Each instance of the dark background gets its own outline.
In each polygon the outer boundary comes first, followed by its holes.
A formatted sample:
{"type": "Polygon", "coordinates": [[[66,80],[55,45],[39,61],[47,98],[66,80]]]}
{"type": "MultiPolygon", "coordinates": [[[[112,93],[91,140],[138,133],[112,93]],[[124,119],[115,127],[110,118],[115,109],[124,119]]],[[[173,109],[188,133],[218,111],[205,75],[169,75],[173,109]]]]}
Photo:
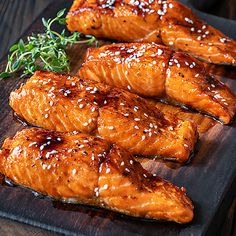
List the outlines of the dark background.
{"type": "MultiPolygon", "coordinates": [[[[19,39],[24,32],[33,22],[39,15],[49,4],[56,0],[0,0],[0,43],[1,47],[0,54],[0,62],[7,53],[9,48],[15,41],[19,39]]],[[[189,0],[188,4],[192,5],[198,9],[211,14],[231,19],[236,20],[236,0],[189,0]]],[[[13,235],[21,236],[26,235],[39,235],[56,235],[50,232],[12,221],[5,219],[0,219],[0,235],[8,236],[13,235]]],[[[223,236],[232,235],[236,236],[236,218],[235,213],[236,199],[228,211],[228,215],[225,216],[225,222],[222,222],[222,231],[218,234],[223,236]]]]}

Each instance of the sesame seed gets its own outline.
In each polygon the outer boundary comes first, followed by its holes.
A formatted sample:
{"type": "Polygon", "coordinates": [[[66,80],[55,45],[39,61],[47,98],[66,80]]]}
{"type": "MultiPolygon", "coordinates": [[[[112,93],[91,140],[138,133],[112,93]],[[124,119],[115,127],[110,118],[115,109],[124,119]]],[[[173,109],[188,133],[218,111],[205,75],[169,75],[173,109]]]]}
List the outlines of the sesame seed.
{"type": "Polygon", "coordinates": [[[106,173],[110,173],[110,168],[107,168],[106,171],[106,173]]]}
{"type": "Polygon", "coordinates": [[[135,129],[139,129],[139,126],[135,125],[134,127],[135,129]]]}
{"type": "Polygon", "coordinates": [[[220,98],[223,98],[219,95],[221,94],[217,94],[213,96],[217,99],[220,98]]]}
{"type": "Polygon", "coordinates": [[[103,188],[103,189],[107,190],[108,188],[108,184],[105,184],[103,188]]]}
{"type": "Polygon", "coordinates": [[[47,166],[46,164],[42,164],[43,171],[44,170],[48,167],[47,166]]]}
{"type": "Polygon", "coordinates": [[[100,196],[99,195],[99,193],[98,188],[96,188],[94,189],[96,197],[100,196]]]}
{"type": "Polygon", "coordinates": [[[225,38],[220,38],[220,42],[225,43],[227,39],[225,38]]]}
{"type": "Polygon", "coordinates": [[[193,21],[190,19],[186,17],[184,18],[187,23],[192,24],[193,24],[193,21]]]}
{"type": "Polygon", "coordinates": [[[157,54],[157,55],[161,56],[159,55],[162,55],[163,51],[164,50],[158,49],[157,54]]]}
{"type": "Polygon", "coordinates": [[[50,155],[57,154],[59,152],[55,150],[50,151],[52,152],[47,152],[45,156],[47,158],[51,157],[50,156],[50,155]]]}
{"type": "Polygon", "coordinates": [[[164,15],[164,12],[159,9],[157,12],[158,15],[164,15]]]}
{"type": "Polygon", "coordinates": [[[123,160],[120,165],[123,166],[125,166],[123,165],[125,164],[123,160]]]}
{"type": "Polygon", "coordinates": [[[188,66],[189,66],[189,63],[187,62],[184,63],[188,66]]]}
{"type": "Polygon", "coordinates": [[[102,165],[100,165],[99,169],[99,173],[103,172],[102,171],[102,165]]]}
{"type": "Polygon", "coordinates": [[[33,147],[32,146],[37,144],[37,142],[33,142],[29,144],[29,147],[33,147]]]}
{"type": "Polygon", "coordinates": [[[73,169],[72,172],[73,175],[77,174],[76,173],[76,169],[73,169]]]}

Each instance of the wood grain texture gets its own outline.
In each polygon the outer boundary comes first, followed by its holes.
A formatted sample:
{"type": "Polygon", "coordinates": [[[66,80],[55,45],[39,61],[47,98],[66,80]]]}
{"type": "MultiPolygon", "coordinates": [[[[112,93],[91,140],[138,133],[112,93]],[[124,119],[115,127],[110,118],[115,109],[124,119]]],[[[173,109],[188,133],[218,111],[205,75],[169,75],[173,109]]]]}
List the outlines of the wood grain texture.
{"type": "Polygon", "coordinates": [[[205,11],[208,12],[208,13],[223,17],[234,20],[236,20],[236,2],[235,0],[231,0],[223,1],[219,0],[214,2],[217,2],[210,8],[205,11]]]}
{"type": "Polygon", "coordinates": [[[1,219],[0,222],[0,229],[1,235],[8,236],[15,236],[13,235],[22,236],[28,236],[26,235],[35,236],[51,236],[60,235],[55,233],[43,230],[42,229],[27,225],[16,222],[6,219],[1,219]]]}
{"type": "MultiPolygon", "coordinates": [[[[174,235],[178,234],[185,235],[204,235],[209,230],[209,226],[212,225],[218,229],[214,222],[215,216],[217,210],[221,221],[225,216],[225,211],[220,210],[225,198],[229,193],[227,199],[229,203],[232,199],[234,193],[231,187],[235,182],[235,154],[234,150],[236,137],[236,122],[231,126],[224,126],[218,125],[203,136],[198,146],[198,150],[190,165],[181,167],[173,165],[168,166],[163,163],[145,160],[144,166],[154,172],[180,186],[185,186],[196,207],[196,216],[194,220],[191,224],[181,226],[173,223],[147,221],[139,220],[124,216],[111,212],[78,205],[79,206],[64,205],[52,202],[46,199],[35,198],[29,191],[19,188],[5,187],[0,187],[0,215],[23,222],[59,232],[69,234],[104,235],[166,235],[174,235]]],[[[13,117],[7,99],[9,93],[23,81],[17,78],[13,78],[0,82],[0,100],[1,108],[0,121],[1,125],[0,130],[0,136],[1,142],[8,136],[13,134],[22,127],[13,117]]],[[[61,1],[55,1],[55,4],[44,13],[45,17],[53,16],[60,9],[65,6],[69,6],[72,1],[61,1]]],[[[84,56],[85,48],[77,47],[72,50],[74,57],[74,61],[73,68],[82,63],[75,58],[84,56]]],[[[39,19],[27,33],[40,29],[41,25],[39,19]]],[[[226,79],[229,85],[234,87],[234,91],[236,91],[236,81],[231,79],[226,79]]],[[[0,70],[4,67],[3,63],[0,70]]]]}
{"type": "Polygon", "coordinates": [[[23,33],[32,23],[38,16],[53,0],[42,0],[38,1],[26,0],[2,0],[0,3],[0,20],[1,18],[0,27],[0,37],[1,47],[0,60],[7,52],[9,48],[23,33]]]}

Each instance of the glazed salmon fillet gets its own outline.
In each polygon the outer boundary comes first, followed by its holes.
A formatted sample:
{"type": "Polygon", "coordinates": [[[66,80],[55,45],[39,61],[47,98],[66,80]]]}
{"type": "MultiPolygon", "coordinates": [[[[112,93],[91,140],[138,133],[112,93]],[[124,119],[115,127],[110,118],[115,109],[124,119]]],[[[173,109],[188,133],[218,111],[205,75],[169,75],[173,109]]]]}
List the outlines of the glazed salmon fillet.
{"type": "Polygon", "coordinates": [[[28,81],[17,90],[11,93],[10,98],[10,105],[20,117],[32,124],[38,126],[51,130],[62,131],[80,131],[89,134],[98,135],[111,142],[116,143],[128,150],[133,154],[149,156],[159,156],[182,162],[187,161],[194,148],[198,136],[196,124],[188,120],[183,121],[164,114],[155,107],[149,104],[142,98],[129,92],[94,81],[83,81],[79,77],[48,72],[36,72],[28,81]]]}
{"type": "Polygon", "coordinates": [[[106,83],[107,84],[129,90],[142,96],[163,98],[177,104],[186,106],[210,115],[218,119],[227,125],[234,117],[236,110],[236,97],[227,86],[217,80],[208,74],[202,62],[182,52],[175,52],[164,46],[153,43],[122,43],[116,44],[106,45],[100,48],[92,48],[88,49],[85,60],[82,67],[78,73],[81,78],[87,78],[106,83]]]}
{"type": "Polygon", "coordinates": [[[228,64],[236,66],[236,41],[226,36],[222,33],[198,18],[190,9],[177,1],[169,0],[165,1],[155,0],[140,0],[136,1],[130,0],[75,0],[67,16],[67,26],[70,31],[78,31],[87,34],[92,34],[99,38],[114,39],[125,42],[152,42],[161,43],[174,49],[183,51],[193,55],[196,57],[211,63],[220,64],[228,64]]]}
{"type": "Polygon", "coordinates": [[[12,180],[17,184],[57,199],[73,203],[79,203],[92,205],[109,209],[132,216],[173,221],[180,223],[186,223],[192,220],[193,216],[193,206],[191,200],[186,196],[186,192],[184,188],[179,188],[170,183],[150,174],[142,168],[141,164],[135,161],[130,153],[116,145],[112,145],[101,139],[96,137],[77,133],[62,133],[35,128],[21,130],[12,138],[6,139],[0,151],[0,172],[12,180]]]}

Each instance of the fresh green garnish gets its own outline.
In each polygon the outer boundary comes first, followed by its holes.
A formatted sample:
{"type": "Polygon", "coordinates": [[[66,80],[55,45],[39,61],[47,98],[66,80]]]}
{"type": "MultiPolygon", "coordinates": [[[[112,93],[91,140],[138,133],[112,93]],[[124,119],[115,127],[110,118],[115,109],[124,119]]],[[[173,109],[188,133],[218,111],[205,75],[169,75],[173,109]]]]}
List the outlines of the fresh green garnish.
{"type": "Polygon", "coordinates": [[[27,38],[27,42],[25,42],[21,39],[17,44],[12,45],[10,49],[10,53],[5,71],[0,74],[0,78],[4,78],[8,77],[12,74],[22,69],[23,72],[21,77],[32,74],[37,70],[44,70],[58,72],[64,72],[69,71],[69,59],[66,53],[66,46],[73,44],[85,44],[85,43],[90,45],[94,43],[98,44],[98,42],[94,36],[89,35],[85,35],[85,36],[78,32],[75,32],[69,36],[65,36],[65,29],[60,33],[52,30],[52,24],[56,22],[65,25],[67,20],[63,16],[66,9],[63,9],[57,13],[57,16],[53,19],[48,19],[47,21],[42,17],[42,22],[45,28],[45,33],[37,34],[33,34],[27,38]]]}

